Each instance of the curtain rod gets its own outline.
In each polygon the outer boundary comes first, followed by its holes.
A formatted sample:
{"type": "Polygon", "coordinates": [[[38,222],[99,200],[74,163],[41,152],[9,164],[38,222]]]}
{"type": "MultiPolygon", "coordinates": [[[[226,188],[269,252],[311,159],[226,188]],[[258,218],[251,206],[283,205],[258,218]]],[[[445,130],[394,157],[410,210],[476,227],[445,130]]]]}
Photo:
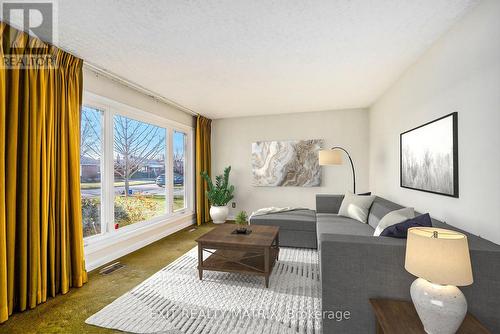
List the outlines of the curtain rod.
{"type": "MultiPolygon", "coordinates": [[[[156,100],[164,103],[197,117],[200,113],[198,113],[182,105],[148,89],[140,85],[134,83],[120,76],[103,69],[84,60],[84,66],[98,74],[102,75],[120,83],[128,87],[151,97],[156,100]]],[[[76,57],[80,58],[73,53],[59,46],[55,46],[58,48],[76,57]]],[[[15,28],[15,29],[23,31],[23,29],[17,28],[9,22],[6,24],[8,24],[15,28]]],[[[25,33],[30,34],[28,30],[28,32],[25,31],[25,33]]],[[[37,38],[36,36],[33,37],[37,38]]]]}
{"type": "Polygon", "coordinates": [[[156,100],[157,100],[194,116],[198,116],[198,113],[182,105],[148,89],[140,85],[134,83],[120,76],[103,69],[84,60],[84,67],[85,67],[99,75],[102,75],[120,83],[132,89],[149,96],[156,100]]]}

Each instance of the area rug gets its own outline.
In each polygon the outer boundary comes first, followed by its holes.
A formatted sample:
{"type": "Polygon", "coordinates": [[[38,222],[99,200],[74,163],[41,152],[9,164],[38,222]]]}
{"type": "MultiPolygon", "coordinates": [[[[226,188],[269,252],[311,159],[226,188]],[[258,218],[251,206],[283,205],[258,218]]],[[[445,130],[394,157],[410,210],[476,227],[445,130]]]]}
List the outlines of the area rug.
{"type": "Polygon", "coordinates": [[[318,254],[316,250],[289,248],[282,248],[277,262],[270,278],[269,288],[265,289],[263,277],[231,273],[204,271],[203,280],[198,279],[196,247],[172,263],[86,320],[87,324],[134,333],[250,333],[267,333],[271,334],[292,333],[316,334],[321,333],[321,288],[319,278],[318,254]]]}

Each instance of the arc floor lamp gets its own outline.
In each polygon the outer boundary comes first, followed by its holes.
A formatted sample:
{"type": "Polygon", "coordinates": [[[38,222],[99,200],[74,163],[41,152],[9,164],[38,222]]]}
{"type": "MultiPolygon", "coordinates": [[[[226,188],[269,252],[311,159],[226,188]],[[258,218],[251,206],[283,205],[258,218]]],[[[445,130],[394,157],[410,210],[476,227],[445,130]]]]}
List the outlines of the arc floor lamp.
{"type": "Polygon", "coordinates": [[[319,153],[319,165],[324,166],[335,165],[339,165],[343,164],[342,153],[343,151],[349,159],[352,170],[353,180],[353,193],[356,193],[356,183],[355,170],[353,162],[351,157],[347,150],[339,146],[335,146],[330,149],[320,150],[319,153]]]}

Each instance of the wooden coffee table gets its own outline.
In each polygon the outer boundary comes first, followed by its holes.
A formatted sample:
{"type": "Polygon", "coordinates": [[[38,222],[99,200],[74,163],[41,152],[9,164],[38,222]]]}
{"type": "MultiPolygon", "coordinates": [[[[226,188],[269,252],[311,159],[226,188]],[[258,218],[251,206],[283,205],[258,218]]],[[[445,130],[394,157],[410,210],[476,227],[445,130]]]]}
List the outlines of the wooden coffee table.
{"type": "Polygon", "coordinates": [[[238,227],[233,224],[224,224],[213,229],[196,240],[198,244],[198,261],[199,279],[202,280],[204,270],[240,273],[264,276],[266,289],[269,285],[269,277],[272,269],[275,263],[278,259],[279,251],[279,227],[272,226],[254,225],[248,227],[253,231],[249,235],[231,234],[238,227]],[[211,255],[204,259],[204,253],[208,253],[211,255]]]}

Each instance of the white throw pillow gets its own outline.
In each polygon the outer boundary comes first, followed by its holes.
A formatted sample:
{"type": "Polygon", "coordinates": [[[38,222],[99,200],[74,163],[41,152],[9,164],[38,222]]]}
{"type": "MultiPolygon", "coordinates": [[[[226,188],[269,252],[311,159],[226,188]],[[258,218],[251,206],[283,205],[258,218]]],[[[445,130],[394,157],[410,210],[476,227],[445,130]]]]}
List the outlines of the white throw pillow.
{"type": "Polygon", "coordinates": [[[403,208],[401,209],[392,211],[388,213],[380,220],[378,225],[375,230],[373,236],[380,236],[384,229],[390,226],[401,223],[408,219],[415,218],[414,208],[403,208]]]}
{"type": "Polygon", "coordinates": [[[361,222],[365,223],[367,222],[368,214],[370,208],[376,196],[366,196],[356,195],[348,191],[345,195],[340,207],[339,211],[339,215],[347,217],[352,218],[361,222]]]}

